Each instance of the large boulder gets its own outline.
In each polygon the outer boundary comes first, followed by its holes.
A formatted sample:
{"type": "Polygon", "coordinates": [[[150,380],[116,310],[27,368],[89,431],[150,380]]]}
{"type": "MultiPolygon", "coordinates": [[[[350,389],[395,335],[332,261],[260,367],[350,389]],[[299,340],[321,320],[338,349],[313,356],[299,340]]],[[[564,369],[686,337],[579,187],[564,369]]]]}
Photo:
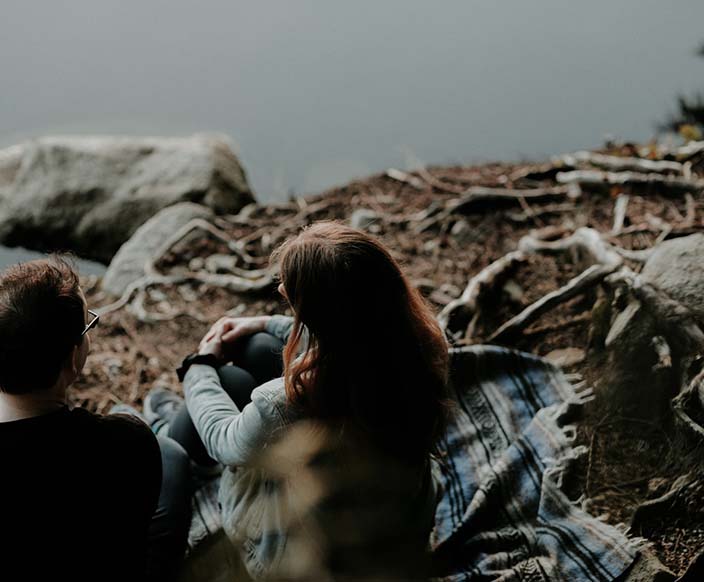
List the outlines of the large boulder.
{"type": "Polygon", "coordinates": [[[14,182],[21,165],[23,154],[23,147],[18,145],[0,149],[0,200],[9,195],[9,188],[14,182]]]}
{"type": "Polygon", "coordinates": [[[131,284],[144,276],[146,262],[153,258],[155,254],[174,234],[191,221],[198,218],[207,220],[213,218],[213,212],[203,205],[185,202],[168,207],[162,210],[141,225],[130,239],[123,244],[110,263],[102,281],[102,289],[114,295],[121,295],[127,288],[131,284]]]}
{"type": "Polygon", "coordinates": [[[700,320],[704,322],[704,234],[697,234],[687,236],[666,241],[657,246],[653,253],[648,259],[641,274],[642,279],[662,290],[669,296],[689,308],[700,320]]]}
{"type": "Polygon", "coordinates": [[[0,242],[10,246],[20,245],[28,248],[41,250],[52,248],[71,250],[84,257],[107,262],[140,225],[163,208],[184,201],[199,203],[218,213],[233,213],[254,200],[243,169],[226,138],[215,135],[195,135],[184,138],[78,137],[45,137],[0,151],[0,242]]]}
{"type": "Polygon", "coordinates": [[[671,415],[672,400],[679,394],[699,368],[698,357],[704,344],[704,336],[700,328],[704,318],[704,234],[695,234],[663,242],[655,247],[638,277],[616,279],[606,287],[606,294],[594,305],[590,342],[597,350],[605,349],[609,374],[599,380],[604,386],[606,400],[612,408],[626,410],[629,416],[635,416],[658,422],[671,415]]]}

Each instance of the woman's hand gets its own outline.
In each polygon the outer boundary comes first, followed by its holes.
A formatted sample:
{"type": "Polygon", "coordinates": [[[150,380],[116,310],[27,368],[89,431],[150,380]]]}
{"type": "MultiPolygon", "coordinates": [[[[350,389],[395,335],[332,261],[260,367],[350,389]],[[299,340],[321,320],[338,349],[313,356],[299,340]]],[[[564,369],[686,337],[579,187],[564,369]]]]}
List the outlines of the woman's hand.
{"type": "Polygon", "coordinates": [[[211,354],[220,359],[223,355],[223,347],[221,335],[215,335],[208,338],[207,336],[202,339],[199,345],[198,354],[203,355],[207,355],[211,354]]]}
{"type": "Polygon", "coordinates": [[[218,338],[221,343],[229,343],[243,337],[264,331],[271,317],[267,315],[262,316],[244,317],[223,317],[214,324],[206,334],[201,344],[212,341],[218,338]]]}

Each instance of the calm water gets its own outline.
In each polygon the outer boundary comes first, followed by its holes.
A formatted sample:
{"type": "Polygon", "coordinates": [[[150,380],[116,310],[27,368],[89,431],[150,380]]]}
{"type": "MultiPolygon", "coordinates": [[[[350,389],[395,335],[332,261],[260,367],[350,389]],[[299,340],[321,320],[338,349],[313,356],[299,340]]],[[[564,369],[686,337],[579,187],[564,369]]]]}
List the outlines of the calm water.
{"type": "Polygon", "coordinates": [[[0,25],[0,146],[46,133],[184,134],[206,130],[225,132],[235,139],[260,201],[282,199],[290,193],[308,193],[392,166],[544,157],[553,153],[600,145],[606,135],[642,141],[653,135],[656,125],[674,110],[676,95],[704,89],[704,59],[694,55],[703,38],[704,4],[701,0],[591,0],[587,2],[467,0],[436,3],[419,0],[332,2],[328,0],[265,1],[213,0],[205,3],[158,0],[81,0],[33,3],[22,0],[4,0],[0,25]]]}
{"type": "MultiPolygon", "coordinates": [[[[0,267],[5,267],[10,265],[35,259],[46,257],[44,253],[37,252],[21,248],[8,248],[0,246],[0,267]]],[[[76,260],[78,269],[81,275],[102,275],[105,271],[105,266],[99,263],[93,261],[82,259],[76,260]]]]}

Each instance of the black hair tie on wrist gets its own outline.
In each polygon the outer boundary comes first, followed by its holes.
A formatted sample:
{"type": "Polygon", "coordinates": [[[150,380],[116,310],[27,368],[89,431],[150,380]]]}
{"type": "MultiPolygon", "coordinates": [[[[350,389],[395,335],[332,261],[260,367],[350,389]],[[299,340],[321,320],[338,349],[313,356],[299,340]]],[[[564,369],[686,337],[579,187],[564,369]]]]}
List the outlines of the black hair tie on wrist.
{"type": "Polygon", "coordinates": [[[222,364],[222,360],[213,354],[204,354],[192,353],[185,358],[180,366],[176,371],[179,381],[183,382],[185,375],[190,367],[195,364],[210,366],[214,368],[219,368],[222,364]]]}

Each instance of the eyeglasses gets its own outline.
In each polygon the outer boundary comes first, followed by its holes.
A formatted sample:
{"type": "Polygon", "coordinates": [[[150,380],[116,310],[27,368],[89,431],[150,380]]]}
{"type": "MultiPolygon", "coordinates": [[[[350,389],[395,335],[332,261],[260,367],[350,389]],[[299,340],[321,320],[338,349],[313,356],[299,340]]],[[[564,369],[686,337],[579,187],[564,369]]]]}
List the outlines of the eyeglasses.
{"type": "Polygon", "coordinates": [[[85,328],[81,334],[81,338],[82,337],[98,324],[100,318],[99,314],[89,309],[88,314],[94,318],[85,326],[85,328]]]}

